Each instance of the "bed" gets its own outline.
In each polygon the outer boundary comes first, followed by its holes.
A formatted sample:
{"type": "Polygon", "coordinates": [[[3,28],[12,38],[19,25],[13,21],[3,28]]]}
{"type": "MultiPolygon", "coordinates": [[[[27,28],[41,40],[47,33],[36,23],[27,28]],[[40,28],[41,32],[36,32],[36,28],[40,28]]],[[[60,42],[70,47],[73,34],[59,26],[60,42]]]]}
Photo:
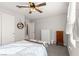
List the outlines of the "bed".
{"type": "Polygon", "coordinates": [[[47,52],[45,46],[44,48],[43,44],[40,44],[27,41],[23,40],[21,41],[20,41],[9,44],[1,46],[0,47],[0,55],[3,56],[1,55],[6,56],[47,56],[47,52]]]}

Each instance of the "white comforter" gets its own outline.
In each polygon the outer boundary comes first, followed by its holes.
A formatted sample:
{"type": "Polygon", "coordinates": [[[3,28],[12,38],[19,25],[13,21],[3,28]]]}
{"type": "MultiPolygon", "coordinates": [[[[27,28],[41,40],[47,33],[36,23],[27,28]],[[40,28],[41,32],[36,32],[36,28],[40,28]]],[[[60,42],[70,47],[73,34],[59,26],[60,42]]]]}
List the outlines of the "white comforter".
{"type": "Polygon", "coordinates": [[[47,56],[47,52],[44,46],[40,44],[30,42],[26,41],[21,41],[17,42],[10,44],[2,46],[0,46],[0,55],[8,55],[11,56],[9,55],[18,56],[47,56]]]}

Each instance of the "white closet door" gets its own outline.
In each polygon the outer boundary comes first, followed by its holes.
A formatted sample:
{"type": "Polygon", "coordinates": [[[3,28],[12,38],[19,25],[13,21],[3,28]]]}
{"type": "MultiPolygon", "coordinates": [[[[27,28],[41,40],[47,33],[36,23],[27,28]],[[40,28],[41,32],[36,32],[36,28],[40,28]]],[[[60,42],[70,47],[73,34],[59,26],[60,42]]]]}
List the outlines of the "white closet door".
{"type": "Polygon", "coordinates": [[[30,39],[34,39],[35,37],[35,36],[34,33],[35,35],[34,31],[35,33],[34,28],[34,23],[29,23],[28,27],[29,29],[29,37],[30,39]]]}
{"type": "Polygon", "coordinates": [[[1,26],[1,14],[0,17],[0,46],[1,44],[1,32],[2,34],[1,29],[2,29],[1,26]]]}
{"type": "Polygon", "coordinates": [[[45,30],[47,29],[43,30],[45,29],[41,30],[41,40],[47,42],[49,45],[50,43],[51,37],[50,30],[45,30]]]}
{"type": "Polygon", "coordinates": [[[2,44],[6,44],[9,43],[14,42],[15,38],[15,17],[11,15],[6,14],[2,14],[2,44]]]}

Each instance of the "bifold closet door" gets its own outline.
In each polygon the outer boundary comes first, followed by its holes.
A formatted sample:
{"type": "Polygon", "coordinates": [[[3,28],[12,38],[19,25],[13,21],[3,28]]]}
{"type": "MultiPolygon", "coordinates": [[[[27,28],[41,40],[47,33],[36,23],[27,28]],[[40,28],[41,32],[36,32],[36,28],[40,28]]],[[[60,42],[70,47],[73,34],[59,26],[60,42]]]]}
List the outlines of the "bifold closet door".
{"type": "Polygon", "coordinates": [[[11,43],[15,41],[15,17],[11,15],[6,14],[2,14],[2,44],[4,44],[11,43]]]}
{"type": "Polygon", "coordinates": [[[34,27],[35,29],[34,25],[36,24],[32,23],[29,23],[28,27],[29,35],[29,39],[35,39],[34,33],[35,35],[34,27]]]}
{"type": "Polygon", "coordinates": [[[1,26],[1,14],[0,17],[0,46],[1,44],[1,32],[2,34],[1,29],[2,29],[1,26]]]}
{"type": "Polygon", "coordinates": [[[50,30],[44,29],[42,30],[41,31],[41,40],[47,42],[49,45],[50,43],[51,38],[51,34],[50,30]]]}

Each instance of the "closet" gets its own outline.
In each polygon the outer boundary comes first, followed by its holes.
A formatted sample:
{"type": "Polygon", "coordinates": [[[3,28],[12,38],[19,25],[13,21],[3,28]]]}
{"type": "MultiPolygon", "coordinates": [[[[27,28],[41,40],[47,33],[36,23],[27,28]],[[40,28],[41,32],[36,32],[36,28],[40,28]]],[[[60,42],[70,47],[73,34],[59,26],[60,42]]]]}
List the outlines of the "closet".
{"type": "Polygon", "coordinates": [[[41,32],[41,40],[49,44],[50,44],[51,38],[51,34],[50,30],[46,29],[42,29],[41,32]]]}
{"type": "Polygon", "coordinates": [[[0,13],[0,44],[7,44],[15,41],[15,17],[12,15],[11,15],[4,13],[0,13]]]}
{"type": "Polygon", "coordinates": [[[1,32],[2,34],[1,29],[1,14],[0,17],[0,46],[1,44],[1,32]]]}
{"type": "Polygon", "coordinates": [[[28,33],[29,39],[35,39],[35,30],[34,32],[35,28],[34,25],[35,27],[35,23],[31,22],[29,22],[28,25],[28,33]]]}
{"type": "Polygon", "coordinates": [[[28,22],[26,27],[27,29],[27,34],[25,34],[29,36],[28,37],[27,39],[35,39],[35,23],[32,22],[28,22]]]}

